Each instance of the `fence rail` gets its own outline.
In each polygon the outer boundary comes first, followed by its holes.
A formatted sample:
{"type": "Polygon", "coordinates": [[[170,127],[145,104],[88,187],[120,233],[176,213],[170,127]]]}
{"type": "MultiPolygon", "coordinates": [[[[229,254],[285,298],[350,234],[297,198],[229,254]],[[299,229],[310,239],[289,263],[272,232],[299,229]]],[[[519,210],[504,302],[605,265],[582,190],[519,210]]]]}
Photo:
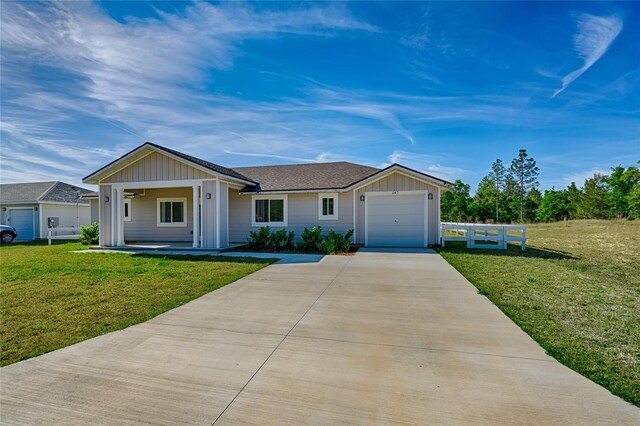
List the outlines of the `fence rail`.
{"type": "Polygon", "coordinates": [[[441,222],[440,227],[440,244],[444,248],[446,241],[466,241],[468,248],[506,249],[508,242],[516,242],[520,244],[522,250],[526,250],[526,226],[522,225],[479,224],[465,223],[441,222]]]}
{"type": "Polygon", "coordinates": [[[64,227],[62,228],[55,228],[49,229],[48,234],[48,245],[51,245],[53,239],[79,239],[80,235],[81,229],[77,227],[64,227]],[[60,232],[64,233],[61,235],[58,233],[60,232]]]}

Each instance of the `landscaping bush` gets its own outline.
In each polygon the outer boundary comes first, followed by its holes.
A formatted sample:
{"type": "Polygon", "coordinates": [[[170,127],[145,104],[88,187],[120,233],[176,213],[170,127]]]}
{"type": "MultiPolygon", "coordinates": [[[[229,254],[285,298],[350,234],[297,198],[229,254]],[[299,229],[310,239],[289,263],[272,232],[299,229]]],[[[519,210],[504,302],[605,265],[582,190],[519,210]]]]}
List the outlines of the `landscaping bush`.
{"type": "Polygon", "coordinates": [[[353,230],[347,231],[344,236],[341,234],[331,229],[327,235],[323,239],[323,245],[324,251],[328,254],[333,254],[341,252],[348,252],[350,248],[351,244],[351,238],[353,235],[353,230]]]}
{"type": "Polygon", "coordinates": [[[269,247],[271,238],[271,229],[267,226],[259,228],[257,231],[250,231],[247,240],[247,247],[251,249],[265,249],[269,247]]]}
{"type": "Polygon", "coordinates": [[[81,226],[80,242],[84,245],[94,245],[99,244],[99,228],[98,223],[94,222],[88,226],[81,226]]]}
{"type": "Polygon", "coordinates": [[[286,229],[281,229],[271,234],[269,238],[269,248],[277,251],[286,250],[290,250],[294,248],[294,241],[295,235],[294,231],[287,232],[286,229]]]}
{"type": "Polygon", "coordinates": [[[298,246],[299,249],[305,252],[314,252],[323,251],[323,244],[322,227],[314,227],[310,229],[305,228],[301,234],[302,242],[298,246]]]}

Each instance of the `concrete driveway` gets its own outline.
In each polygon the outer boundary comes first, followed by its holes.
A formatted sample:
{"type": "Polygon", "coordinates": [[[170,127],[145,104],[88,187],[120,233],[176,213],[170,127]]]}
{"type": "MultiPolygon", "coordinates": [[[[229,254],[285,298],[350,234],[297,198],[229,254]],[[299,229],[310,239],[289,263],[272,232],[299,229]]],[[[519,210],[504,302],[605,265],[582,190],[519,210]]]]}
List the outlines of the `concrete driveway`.
{"type": "Polygon", "coordinates": [[[640,424],[640,410],[546,356],[543,350],[435,253],[425,250],[412,253],[359,252],[356,256],[328,256],[318,262],[276,264],[144,323],[1,369],[1,422],[7,424],[256,424],[596,424],[640,424]]]}

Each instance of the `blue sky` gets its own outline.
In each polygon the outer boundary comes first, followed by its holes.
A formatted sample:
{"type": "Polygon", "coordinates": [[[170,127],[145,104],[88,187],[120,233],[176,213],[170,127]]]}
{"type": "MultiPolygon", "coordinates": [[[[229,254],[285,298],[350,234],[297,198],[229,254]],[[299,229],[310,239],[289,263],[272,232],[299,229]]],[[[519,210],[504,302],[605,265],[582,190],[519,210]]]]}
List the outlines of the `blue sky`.
{"type": "Polygon", "coordinates": [[[56,179],[78,184],[82,177],[147,140],[230,167],[235,166],[345,160],[381,167],[396,162],[448,179],[461,179],[475,187],[497,157],[508,162],[524,147],[541,167],[540,188],[561,187],[618,164],[631,165],[640,160],[640,3],[581,2],[401,3],[244,3],[112,2],[3,2],[1,10],[2,91],[0,173],[2,183],[56,179]]]}

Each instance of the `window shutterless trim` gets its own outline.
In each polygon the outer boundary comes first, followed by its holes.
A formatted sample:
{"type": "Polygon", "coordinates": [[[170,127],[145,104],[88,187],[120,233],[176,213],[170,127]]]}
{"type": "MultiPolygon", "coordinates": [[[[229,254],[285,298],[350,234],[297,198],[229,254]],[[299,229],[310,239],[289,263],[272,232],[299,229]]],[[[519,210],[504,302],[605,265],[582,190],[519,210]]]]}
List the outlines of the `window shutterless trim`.
{"type": "Polygon", "coordinates": [[[252,195],[251,218],[251,226],[254,227],[272,226],[273,227],[284,227],[288,226],[288,197],[285,193],[280,195],[252,195]],[[259,222],[256,221],[256,200],[283,200],[283,221],[279,221],[259,222]]]}
{"type": "MultiPolygon", "coordinates": [[[[187,227],[187,222],[188,212],[187,199],[186,197],[180,197],[176,198],[157,198],[157,227],[187,227]],[[178,203],[183,203],[183,222],[161,222],[161,203],[165,202],[178,203]]],[[[173,205],[172,207],[172,217],[173,215],[173,205]]]]}
{"type": "Polygon", "coordinates": [[[339,193],[318,193],[318,220],[338,220],[339,193]],[[323,203],[325,198],[329,199],[333,199],[333,214],[323,215],[323,203]]]}

